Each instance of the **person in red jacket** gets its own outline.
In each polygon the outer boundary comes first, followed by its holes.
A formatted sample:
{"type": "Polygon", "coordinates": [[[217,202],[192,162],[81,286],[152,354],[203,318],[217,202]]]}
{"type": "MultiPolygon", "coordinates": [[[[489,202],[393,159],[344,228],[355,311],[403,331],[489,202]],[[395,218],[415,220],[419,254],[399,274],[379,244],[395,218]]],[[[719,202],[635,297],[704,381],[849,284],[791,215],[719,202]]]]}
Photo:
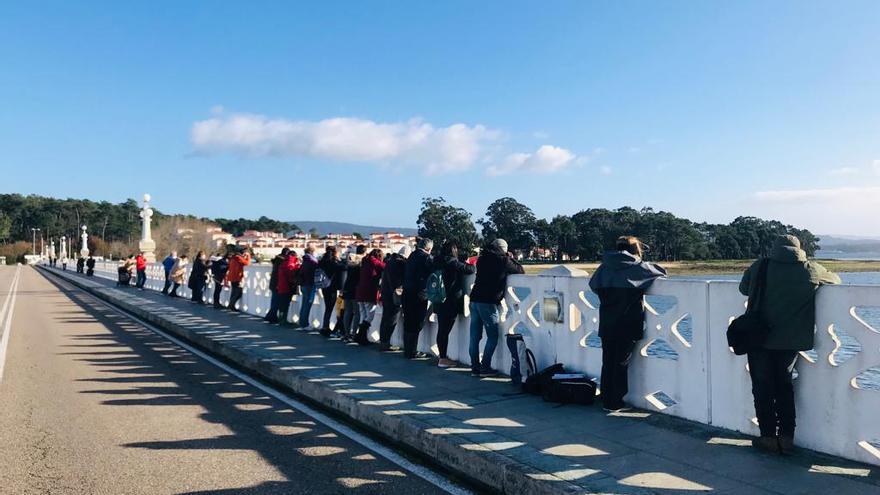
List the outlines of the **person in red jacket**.
{"type": "Polygon", "coordinates": [[[360,322],[355,340],[359,345],[366,345],[370,343],[367,336],[378,304],[378,297],[381,278],[385,265],[382,250],[374,249],[362,260],[358,284],[355,295],[360,315],[360,322]]]}
{"type": "Polygon", "coordinates": [[[283,325],[289,324],[288,319],[288,313],[291,303],[292,297],[297,290],[299,274],[302,264],[296,252],[291,250],[286,259],[282,261],[279,267],[277,278],[276,292],[278,299],[278,321],[283,325]]]}
{"type": "Polygon", "coordinates": [[[147,278],[146,273],[147,261],[142,251],[137,256],[135,260],[137,277],[136,278],[136,288],[143,290],[147,278]]]}
{"type": "Polygon", "coordinates": [[[243,252],[230,257],[225,280],[226,284],[231,285],[231,290],[229,302],[227,308],[232,311],[241,311],[235,306],[242,296],[242,290],[241,286],[244,276],[244,267],[250,264],[250,253],[243,252]]]}

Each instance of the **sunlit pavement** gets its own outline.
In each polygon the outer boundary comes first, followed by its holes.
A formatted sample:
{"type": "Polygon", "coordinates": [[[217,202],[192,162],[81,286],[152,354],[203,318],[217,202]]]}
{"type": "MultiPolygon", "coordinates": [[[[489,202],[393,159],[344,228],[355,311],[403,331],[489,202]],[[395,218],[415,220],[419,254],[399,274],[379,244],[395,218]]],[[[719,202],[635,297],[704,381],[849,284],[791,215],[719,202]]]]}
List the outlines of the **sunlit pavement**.
{"type": "MultiPolygon", "coordinates": [[[[509,479],[521,474],[536,482],[529,489],[551,493],[555,490],[613,493],[687,493],[705,491],[720,493],[880,493],[880,480],[876,468],[804,451],[788,458],[755,452],[748,438],[702,425],[644,411],[607,415],[598,407],[560,406],[518,393],[505,378],[475,380],[464,366],[441,371],[429,361],[409,362],[400,356],[324,339],[318,335],[266,325],[257,317],[220,312],[180,300],[171,300],[155,293],[113,288],[111,282],[69,274],[105,296],[185,331],[224,351],[271,378],[308,392],[315,400],[342,411],[370,427],[418,449],[451,469],[459,470],[509,492],[509,479]],[[376,414],[399,422],[376,421],[376,414]],[[395,425],[396,431],[381,431],[387,425],[395,425]]],[[[208,389],[212,384],[193,384],[208,389]]]]}

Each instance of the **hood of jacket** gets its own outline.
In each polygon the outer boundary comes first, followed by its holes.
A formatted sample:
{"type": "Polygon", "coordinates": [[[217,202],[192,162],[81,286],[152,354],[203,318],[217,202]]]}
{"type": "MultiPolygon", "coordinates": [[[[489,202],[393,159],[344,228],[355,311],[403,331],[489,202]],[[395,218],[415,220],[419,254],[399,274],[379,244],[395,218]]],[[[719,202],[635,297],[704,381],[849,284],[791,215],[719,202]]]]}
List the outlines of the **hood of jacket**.
{"type": "Polygon", "coordinates": [[[795,236],[789,235],[782,235],[775,240],[773,248],[771,252],[770,258],[775,261],[783,263],[804,263],[807,259],[805,251],[801,249],[800,242],[795,236]]]}
{"type": "Polygon", "coordinates": [[[657,279],[666,275],[665,269],[656,265],[645,262],[639,257],[625,251],[609,251],[604,253],[601,266],[593,275],[590,286],[596,288],[639,288],[646,289],[657,279]]]}

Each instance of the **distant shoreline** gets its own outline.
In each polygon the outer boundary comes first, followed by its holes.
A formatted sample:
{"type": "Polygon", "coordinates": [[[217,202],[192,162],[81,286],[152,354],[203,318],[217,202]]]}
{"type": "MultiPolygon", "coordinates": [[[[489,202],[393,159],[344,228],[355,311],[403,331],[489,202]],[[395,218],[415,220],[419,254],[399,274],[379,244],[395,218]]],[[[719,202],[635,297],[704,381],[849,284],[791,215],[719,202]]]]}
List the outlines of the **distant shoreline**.
{"type": "MultiPolygon", "coordinates": [[[[707,275],[740,274],[755,261],[753,260],[704,260],[700,261],[689,261],[659,262],[671,275],[707,275]]],[[[849,260],[815,259],[828,269],[834,272],[880,272],[880,260],[849,260]]],[[[524,266],[527,274],[536,274],[542,271],[560,265],[555,263],[543,263],[539,264],[528,264],[524,266]]],[[[574,268],[592,272],[598,267],[599,263],[580,263],[574,262],[561,264],[574,268]]]]}

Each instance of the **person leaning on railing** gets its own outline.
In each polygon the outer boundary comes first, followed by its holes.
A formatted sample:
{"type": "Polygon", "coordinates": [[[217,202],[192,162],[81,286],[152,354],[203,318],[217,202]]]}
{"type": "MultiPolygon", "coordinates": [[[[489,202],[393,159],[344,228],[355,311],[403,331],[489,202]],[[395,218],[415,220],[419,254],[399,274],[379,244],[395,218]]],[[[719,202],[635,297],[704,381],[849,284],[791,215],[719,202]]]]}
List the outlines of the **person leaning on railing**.
{"type": "Polygon", "coordinates": [[[645,322],[644,294],[656,279],[666,275],[666,270],[655,264],[643,261],[643,245],[637,237],[623,236],[616,240],[615,250],[606,252],[599,267],[590,279],[589,285],[592,291],[598,295],[600,301],[599,334],[602,344],[601,397],[604,409],[608,411],[619,411],[627,408],[623,400],[628,391],[628,367],[636,342],[643,338],[645,322]]]}
{"type": "Polygon", "coordinates": [[[230,285],[231,289],[230,296],[227,308],[232,311],[241,311],[235,306],[242,296],[243,290],[241,286],[244,276],[244,267],[250,264],[250,255],[246,250],[242,249],[239,254],[235,254],[229,258],[228,270],[226,274],[226,283],[230,285]]]}
{"type": "MultiPolygon", "coordinates": [[[[782,235],[776,239],[766,270],[766,282],[759,305],[761,321],[770,328],[762,347],[748,351],[749,372],[751,377],[755,408],[761,436],[754,444],[759,448],[774,452],[787,453],[792,449],[795,426],[795,407],[792,375],[799,352],[813,349],[815,328],[815,292],[821,285],[841,283],[841,278],[815,262],[807,260],[805,251],[801,249],[799,239],[791,235],[782,235]]],[[[742,278],[739,289],[742,294],[748,296],[751,290],[756,290],[757,274],[763,260],[759,259],[746,270],[742,278]]]]}

